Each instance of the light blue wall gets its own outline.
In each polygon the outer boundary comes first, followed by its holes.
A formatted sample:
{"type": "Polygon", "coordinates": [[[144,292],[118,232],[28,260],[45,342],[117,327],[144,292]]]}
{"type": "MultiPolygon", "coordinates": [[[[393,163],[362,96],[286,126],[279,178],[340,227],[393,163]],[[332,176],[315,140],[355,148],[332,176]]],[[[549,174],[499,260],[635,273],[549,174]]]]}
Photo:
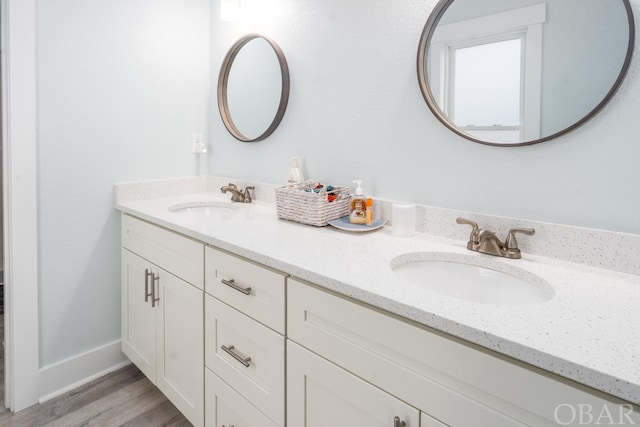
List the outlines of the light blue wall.
{"type": "MultiPolygon", "coordinates": [[[[420,93],[416,79],[415,58],[420,32],[436,1],[402,0],[270,0],[272,17],[253,23],[220,23],[218,0],[211,1],[212,29],[208,0],[39,0],[38,5],[38,128],[41,364],[45,366],[120,338],[119,219],[113,208],[113,183],[209,173],[271,183],[285,182],[291,155],[301,156],[306,174],[335,185],[363,178],[366,191],[378,197],[413,200],[424,204],[638,233],[640,229],[640,194],[634,186],[640,181],[640,171],[636,166],[640,153],[635,127],[640,101],[640,66],[637,54],[620,93],[600,115],[581,129],[556,141],[529,147],[501,149],[473,144],[450,133],[430,113],[420,93]],[[249,32],[261,32],[276,39],[288,58],[292,82],[289,107],[280,128],[265,142],[239,143],[223,129],[212,93],[223,56],[236,39],[249,32]],[[207,131],[211,151],[205,164],[190,153],[190,133],[207,131]]],[[[640,0],[632,0],[635,12],[640,10],[640,0]]]]}
{"type": "Polygon", "coordinates": [[[209,0],[42,0],[37,3],[38,179],[40,277],[40,332],[41,365],[45,366],[120,338],[120,287],[119,216],[113,207],[113,184],[117,182],[154,179],[198,174],[198,166],[190,150],[191,132],[206,132],[209,83],[209,0]]]}
{"type": "MultiPolygon", "coordinates": [[[[257,143],[240,143],[228,135],[214,107],[210,129],[212,150],[209,162],[210,173],[272,183],[284,183],[289,166],[289,158],[295,154],[303,160],[305,175],[334,184],[347,184],[356,179],[363,179],[366,192],[382,198],[411,200],[423,204],[566,224],[636,233],[640,232],[640,194],[635,187],[640,180],[640,147],[635,126],[640,105],[640,63],[636,50],[630,71],[617,96],[596,118],[574,132],[551,142],[521,148],[500,148],[474,144],[451,133],[430,113],[421,95],[416,78],[416,52],[423,26],[437,1],[412,0],[400,1],[376,0],[270,0],[275,13],[262,21],[227,23],[219,21],[217,0],[212,3],[212,81],[216,79],[224,55],[235,39],[248,32],[261,32],[279,42],[288,60],[291,74],[291,95],[288,110],[281,125],[268,140],[257,143]]],[[[640,0],[631,0],[638,26],[640,0]]]]}

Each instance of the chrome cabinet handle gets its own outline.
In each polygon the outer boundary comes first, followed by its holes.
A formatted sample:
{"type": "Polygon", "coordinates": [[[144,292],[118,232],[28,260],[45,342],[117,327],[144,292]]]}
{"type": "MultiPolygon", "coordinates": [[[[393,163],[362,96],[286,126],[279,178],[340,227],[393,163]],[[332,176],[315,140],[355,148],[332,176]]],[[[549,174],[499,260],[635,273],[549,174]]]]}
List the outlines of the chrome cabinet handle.
{"type": "Polygon", "coordinates": [[[246,295],[250,295],[252,289],[251,287],[243,288],[240,286],[236,284],[234,279],[229,280],[223,279],[221,279],[221,282],[226,285],[246,295]]]}
{"type": "Polygon", "coordinates": [[[222,345],[221,348],[224,351],[246,367],[250,366],[251,357],[248,357],[244,358],[238,354],[235,350],[235,346],[234,345],[228,346],[222,345]]]}
{"type": "Polygon", "coordinates": [[[159,292],[159,278],[160,280],[159,274],[153,274],[152,282],[151,285],[151,289],[152,307],[156,307],[156,303],[160,301],[159,295],[156,296],[156,282],[158,282],[158,294],[159,292]]]}
{"type": "MultiPolygon", "coordinates": [[[[234,425],[230,425],[229,427],[236,427],[234,425]]],[[[224,425],[222,425],[222,427],[227,427],[224,425]]]]}
{"type": "Polygon", "coordinates": [[[399,417],[397,415],[394,419],[394,427],[405,427],[406,425],[405,421],[401,421],[399,417]]]}
{"type": "Polygon", "coordinates": [[[149,298],[149,297],[153,294],[149,292],[149,276],[151,276],[154,274],[150,272],[149,269],[145,269],[145,302],[148,302],[149,298]]]}

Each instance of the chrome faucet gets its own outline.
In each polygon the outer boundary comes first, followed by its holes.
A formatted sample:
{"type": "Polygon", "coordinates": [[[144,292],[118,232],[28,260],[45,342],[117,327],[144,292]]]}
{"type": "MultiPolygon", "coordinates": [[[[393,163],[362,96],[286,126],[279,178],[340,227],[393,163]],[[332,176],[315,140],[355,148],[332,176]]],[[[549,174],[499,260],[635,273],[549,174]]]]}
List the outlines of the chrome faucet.
{"type": "Polygon", "coordinates": [[[498,239],[494,232],[484,229],[479,229],[476,222],[460,217],[455,221],[459,224],[471,225],[472,229],[467,246],[469,250],[492,255],[515,259],[521,258],[521,252],[514,234],[519,233],[531,236],[535,234],[535,230],[531,228],[514,228],[509,231],[504,243],[498,239]]]}
{"type": "Polygon", "coordinates": [[[222,193],[226,193],[228,191],[232,193],[231,201],[238,202],[247,203],[251,203],[252,199],[249,190],[255,190],[255,186],[247,186],[244,191],[238,190],[236,185],[232,183],[227,184],[229,185],[224,186],[220,189],[222,193]]]}

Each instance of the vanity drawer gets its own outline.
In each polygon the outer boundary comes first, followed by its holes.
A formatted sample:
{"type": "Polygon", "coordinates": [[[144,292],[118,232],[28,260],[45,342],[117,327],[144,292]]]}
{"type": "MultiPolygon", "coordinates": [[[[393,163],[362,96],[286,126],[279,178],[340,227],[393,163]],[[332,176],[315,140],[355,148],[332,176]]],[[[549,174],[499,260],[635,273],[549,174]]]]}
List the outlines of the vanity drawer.
{"type": "Polygon", "coordinates": [[[284,425],[285,373],[285,338],[268,328],[213,297],[206,295],[205,300],[205,365],[234,389],[279,425],[284,425]]]}
{"type": "Polygon", "coordinates": [[[205,368],[205,403],[205,427],[233,426],[254,427],[279,427],[217,376],[210,370],[205,368]]]}
{"type": "Polygon", "coordinates": [[[263,267],[252,262],[211,247],[205,247],[205,288],[206,292],[280,333],[285,335],[285,299],[286,275],[282,273],[263,267]]]}
{"type": "Polygon", "coordinates": [[[122,214],[121,241],[122,246],[150,262],[159,266],[176,276],[186,281],[200,289],[204,289],[204,245],[197,241],[125,214],[122,214]]]}
{"type": "Polygon", "coordinates": [[[569,402],[568,387],[562,383],[552,391],[548,386],[548,378],[466,345],[453,338],[449,338],[388,314],[305,284],[293,279],[288,280],[288,338],[306,347],[369,382],[452,427],[474,425],[505,427],[532,425],[540,427],[553,425],[553,410],[558,403],[569,402]],[[548,396],[539,397],[541,393],[551,393],[555,400],[548,396]],[[532,407],[538,410],[538,415],[528,410],[532,407]]]}

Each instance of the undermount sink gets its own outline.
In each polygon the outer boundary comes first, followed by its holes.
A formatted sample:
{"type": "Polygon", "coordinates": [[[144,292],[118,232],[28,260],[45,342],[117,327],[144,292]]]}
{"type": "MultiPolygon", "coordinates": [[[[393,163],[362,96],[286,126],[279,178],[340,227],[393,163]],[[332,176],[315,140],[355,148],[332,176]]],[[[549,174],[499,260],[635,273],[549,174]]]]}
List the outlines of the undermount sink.
{"type": "Polygon", "coordinates": [[[236,205],[226,201],[196,201],[194,202],[188,202],[176,204],[169,206],[168,209],[170,212],[177,213],[196,214],[206,216],[210,216],[227,213],[237,210],[237,206],[236,205]]]}
{"type": "Polygon", "coordinates": [[[474,302],[503,305],[521,305],[542,303],[551,299],[554,295],[553,287],[537,276],[516,266],[511,265],[488,258],[458,254],[422,252],[402,255],[391,260],[390,266],[393,271],[406,282],[423,289],[451,297],[474,302]]]}

